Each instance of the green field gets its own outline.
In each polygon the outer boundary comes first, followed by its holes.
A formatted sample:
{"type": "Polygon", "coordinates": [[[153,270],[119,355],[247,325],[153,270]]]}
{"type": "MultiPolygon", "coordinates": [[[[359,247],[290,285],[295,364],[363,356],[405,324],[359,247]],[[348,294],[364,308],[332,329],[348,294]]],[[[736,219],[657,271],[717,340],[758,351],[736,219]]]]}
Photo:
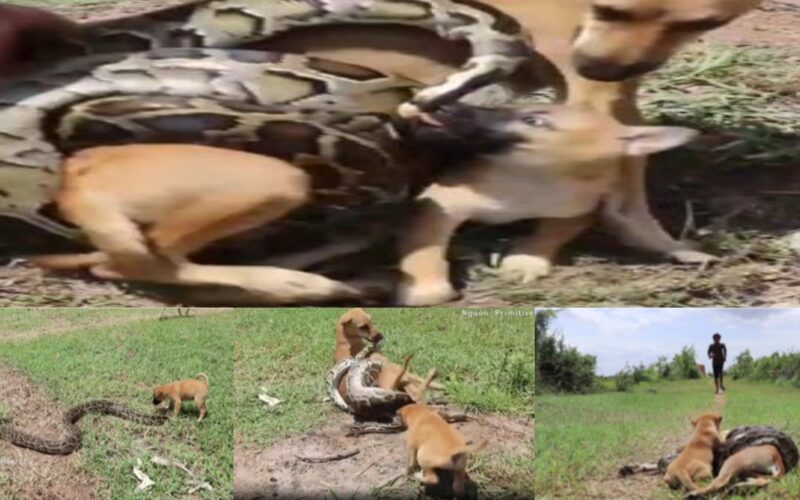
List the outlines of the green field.
{"type": "MultiPolygon", "coordinates": [[[[323,400],[326,394],[324,376],[332,366],[335,321],[345,309],[295,309],[291,310],[252,310],[239,312],[235,332],[235,441],[237,446],[264,448],[283,438],[294,436],[323,425],[339,412],[332,404],[323,400]],[[272,397],[280,398],[284,402],[267,414],[256,395],[263,385],[272,397]]],[[[522,317],[465,317],[459,309],[370,309],[370,314],[386,337],[383,353],[391,359],[399,360],[408,354],[415,354],[410,368],[417,373],[424,373],[432,367],[436,367],[446,390],[446,400],[452,405],[475,411],[513,416],[533,416],[533,314],[522,317]]],[[[531,491],[532,459],[506,455],[481,459],[479,470],[472,476],[480,483],[485,482],[517,491],[531,491]]]]}
{"type": "MultiPolygon", "coordinates": [[[[770,425],[785,431],[796,440],[800,439],[800,390],[771,384],[727,380],[728,392],[723,399],[715,400],[712,381],[704,379],[640,384],[628,393],[609,392],[586,395],[540,395],[536,397],[537,423],[537,467],[536,490],[537,498],[577,498],[588,495],[592,484],[615,484],[614,492],[625,490],[625,484],[640,485],[632,479],[615,479],[618,468],[626,464],[657,461],[661,455],[672,450],[691,434],[690,418],[706,411],[717,410],[723,415],[723,430],[742,425],[770,425]]],[[[800,472],[795,471],[766,490],[754,494],[751,498],[800,498],[800,472]]],[[[671,492],[658,477],[648,483],[651,498],[682,498],[679,494],[671,492]]]]}
{"type": "MultiPolygon", "coordinates": [[[[197,493],[203,498],[230,498],[232,493],[232,364],[231,326],[235,323],[236,313],[225,313],[157,321],[160,309],[150,310],[150,319],[136,319],[146,313],[127,310],[0,310],[0,331],[17,339],[0,342],[0,363],[18,369],[50,399],[64,409],[91,399],[111,399],[146,413],[152,412],[152,387],[174,380],[193,377],[199,372],[206,372],[211,382],[207,417],[202,423],[196,423],[197,413],[192,402],[184,403],[181,415],[161,427],[147,427],[110,417],[85,417],[79,424],[84,432],[81,466],[102,479],[98,496],[104,498],[134,498],[137,481],[131,471],[138,457],[144,463],[142,470],[156,482],[149,494],[159,498],[180,496],[188,490],[185,473],[175,468],[160,466],[150,462],[151,456],[160,456],[184,464],[200,479],[209,483],[214,490],[197,493]],[[59,333],[28,340],[18,340],[18,331],[50,327],[49,321],[60,314],[64,315],[58,322],[73,322],[73,330],[62,325],[59,333]]],[[[8,407],[0,403],[0,415],[7,415],[8,407]]]]}

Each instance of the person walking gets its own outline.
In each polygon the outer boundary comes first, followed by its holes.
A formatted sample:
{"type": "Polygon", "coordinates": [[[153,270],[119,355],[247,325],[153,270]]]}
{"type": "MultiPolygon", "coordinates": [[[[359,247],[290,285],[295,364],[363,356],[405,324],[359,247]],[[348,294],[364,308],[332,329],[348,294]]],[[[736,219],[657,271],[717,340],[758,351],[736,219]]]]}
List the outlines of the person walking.
{"type": "Polygon", "coordinates": [[[721,343],[721,336],[718,332],[713,335],[713,342],[708,349],[708,356],[712,361],[713,371],[716,389],[715,394],[720,394],[720,392],[725,392],[725,389],[723,381],[724,371],[724,366],[727,356],[727,349],[724,343],[721,343]]]}

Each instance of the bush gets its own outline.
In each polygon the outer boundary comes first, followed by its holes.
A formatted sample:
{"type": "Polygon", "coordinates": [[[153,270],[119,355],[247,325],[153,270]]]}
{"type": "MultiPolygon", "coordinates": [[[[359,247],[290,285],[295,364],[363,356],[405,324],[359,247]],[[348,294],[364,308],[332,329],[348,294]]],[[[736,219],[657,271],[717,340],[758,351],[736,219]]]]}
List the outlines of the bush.
{"type": "Polygon", "coordinates": [[[696,358],[696,354],[693,347],[686,346],[681,351],[681,352],[675,355],[670,365],[670,379],[699,379],[701,374],[697,367],[696,358]]]}
{"type": "Polygon", "coordinates": [[[754,360],[749,350],[746,350],[738,355],[734,364],[728,371],[729,375],[735,380],[747,378],[753,375],[754,367],[754,360]]]}
{"type": "Polygon", "coordinates": [[[634,374],[634,370],[628,369],[619,372],[615,377],[615,384],[617,392],[627,392],[631,390],[633,386],[637,383],[634,374]]]}
{"type": "Polygon", "coordinates": [[[557,314],[554,310],[535,311],[535,347],[537,392],[546,391],[576,393],[587,393],[596,391],[595,370],[597,361],[594,356],[581,354],[576,348],[565,345],[562,337],[556,332],[551,330],[552,321],[557,314]]]}

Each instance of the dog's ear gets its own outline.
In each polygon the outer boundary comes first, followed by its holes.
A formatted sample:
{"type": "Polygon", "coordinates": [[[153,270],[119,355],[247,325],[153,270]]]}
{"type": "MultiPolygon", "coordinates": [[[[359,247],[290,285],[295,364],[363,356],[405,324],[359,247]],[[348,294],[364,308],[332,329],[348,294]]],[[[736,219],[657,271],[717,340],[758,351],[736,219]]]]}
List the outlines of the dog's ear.
{"type": "Polygon", "coordinates": [[[625,148],[625,154],[632,156],[646,156],[677,147],[682,145],[694,139],[700,132],[689,128],[681,127],[665,127],[643,126],[641,127],[626,127],[626,131],[620,139],[623,141],[625,148]]]}
{"type": "Polygon", "coordinates": [[[723,419],[724,418],[720,415],[718,415],[715,417],[715,421],[718,428],[719,428],[720,425],[723,419]]]}

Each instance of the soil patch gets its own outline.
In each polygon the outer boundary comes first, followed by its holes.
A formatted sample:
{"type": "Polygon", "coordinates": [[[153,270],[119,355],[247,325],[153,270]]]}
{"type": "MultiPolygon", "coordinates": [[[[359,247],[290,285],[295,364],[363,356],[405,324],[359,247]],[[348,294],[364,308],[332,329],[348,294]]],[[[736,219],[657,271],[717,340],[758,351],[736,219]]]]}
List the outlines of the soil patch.
{"type": "MultiPolygon", "coordinates": [[[[329,498],[334,493],[337,498],[366,498],[375,494],[376,490],[390,497],[406,498],[414,495],[417,490],[417,483],[405,478],[405,434],[374,434],[357,437],[346,437],[343,427],[352,421],[350,417],[341,414],[335,424],[278,442],[266,449],[258,450],[247,447],[237,447],[234,451],[234,490],[236,499],[277,498],[329,498]],[[360,451],[357,455],[341,460],[325,463],[314,464],[301,461],[296,457],[331,457],[355,450],[360,451]]],[[[532,424],[525,419],[490,415],[477,415],[466,422],[452,424],[471,443],[489,436],[491,442],[480,454],[481,460],[491,460],[492,455],[531,453],[525,443],[532,439],[532,424]]]]}
{"type": "MultiPolygon", "coordinates": [[[[0,439],[0,489],[6,497],[32,499],[83,499],[98,498],[97,491],[102,481],[81,468],[81,451],[67,456],[51,456],[14,446],[0,439]]],[[[0,399],[3,403],[5,412],[2,416],[9,418],[15,425],[40,435],[55,438],[59,437],[60,425],[64,408],[47,398],[40,389],[19,372],[0,363],[0,399]]]]}

